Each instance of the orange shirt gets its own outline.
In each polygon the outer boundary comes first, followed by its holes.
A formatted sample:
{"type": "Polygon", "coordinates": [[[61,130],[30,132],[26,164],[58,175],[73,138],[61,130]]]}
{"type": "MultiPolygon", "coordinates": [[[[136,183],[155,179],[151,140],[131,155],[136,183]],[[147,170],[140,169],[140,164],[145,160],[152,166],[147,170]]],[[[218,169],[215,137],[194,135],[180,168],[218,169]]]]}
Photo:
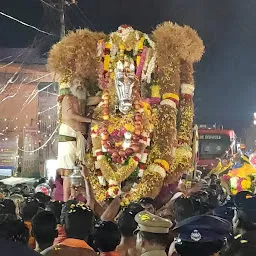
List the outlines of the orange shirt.
{"type": "Polygon", "coordinates": [[[59,225],[57,226],[58,236],[54,241],[54,245],[58,244],[62,242],[66,239],[66,234],[63,226],[59,225]]]}
{"type": "Polygon", "coordinates": [[[27,222],[29,221],[25,222],[24,222],[26,226],[29,230],[29,235],[30,235],[28,244],[31,249],[35,249],[36,245],[35,239],[34,238],[31,234],[32,230],[32,226],[31,222],[27,222]]]}
{"type": "Polygon", "coordinates": [[[58,245],[63,245],[69,247],[78,248],[89,249],[93,251],[93,250],[85,241],[77,239],[69,238],[66,239],[61,243],[58,245]]]}

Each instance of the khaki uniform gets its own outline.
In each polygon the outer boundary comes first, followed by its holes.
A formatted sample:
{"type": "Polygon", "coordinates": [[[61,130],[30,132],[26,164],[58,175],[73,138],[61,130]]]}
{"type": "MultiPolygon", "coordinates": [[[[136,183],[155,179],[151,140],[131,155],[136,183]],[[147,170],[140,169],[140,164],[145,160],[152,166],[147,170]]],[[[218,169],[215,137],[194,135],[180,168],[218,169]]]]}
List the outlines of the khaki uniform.
{"type": "MultiPolygon", "coordinates": [[[[172,226],[172,222],[168,220],[155,215],[150,213],[146,211],[142,211],[135,216],[135,220],[138,224],[138,228],[137,230],[139,231],[157,234],[168,234],[172,226]]],[[[157,250],[151,249],[153,250],[145,252],[140,256],[167,256],[166,252],[163,250],[157,250]]]]}
{"type": "Polygon", "coordinates": [[[169,233],[170,229],[172,226],[172,222],[168,220],[155,215],[150,213],[146,211],[142,211],[135,216],[135,220],[138,224],[138,230],[141,231],[152,233],[167,234],[169,233]]]}

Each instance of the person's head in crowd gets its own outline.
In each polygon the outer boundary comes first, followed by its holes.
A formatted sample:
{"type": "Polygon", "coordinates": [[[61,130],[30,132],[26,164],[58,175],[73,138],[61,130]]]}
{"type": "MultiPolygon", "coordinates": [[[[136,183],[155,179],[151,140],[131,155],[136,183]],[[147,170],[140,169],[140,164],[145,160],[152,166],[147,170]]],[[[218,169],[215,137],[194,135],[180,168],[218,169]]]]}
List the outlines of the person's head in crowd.
{"type": "Polygon", "coordinates": [[[62,203],[58,201],[51,200],[51,201],[47,203],[45,210],[48,211],[52,212],[54,215],[57,221],[57,224],[60,224],[60,220],[62,208],[62,203]]]}
{"type": "Polygon", "coordinates": [[[71,204],[68,211],[66,212],[64,220],[64,225],[65,231],[67,235],[67,238],[70,238],[82,240],[87,240],[88,237],[91,232],[93,227],[94,215],[90,208],[86,206],[86,205],[82,203],[77,203],[79,204],[71,204]]]}
{"type": "Polygon", "coordinates": [[[28,185],[23,185],[22,190],[22,192],[25,197],[30,195],[30,189],[28,185]]]}
{"type": "Polygon", "coordinates": [[[16,207],[14,202],[10,199],[4,199],[0,201],[0,214],[11,214],[15,216],[16,216],[16,207]]]}
{"type": "Polygon", "coordinates": [[[216,207],[213,211],[213,215],[219,217],[228,221],[232,224],[234,223],[232,222],[235,216],[235,208],[233,204],[227,204],[225,205],[216,207]]]}
{"type": "Polygon", "coordinates": [[[182,256],[189,256],[193,255],[202,256],[211,256],[219,252],[226,246],[227,242],[231,240],[232,234],[232,228],[231,224],[227,221],[215,216],[207,215],[199,215],[184,220],[177,225],[174,230],[175,234],[175,247],[178,254],[182,256]]]}
{"type": "Polygon", "coordinates": [[[60,224],[63,225],[64,225],[64,222],[66,214],[67,214],[70,209],[71,205],[75,205],[79,202],[78,201],[71,199],[73,200],[69,200],[63,204],[62,205],[60,220],[60,224]]]}
{"type": "Polygon", "coordinates": [[[216,184],[218,178],[216,174],[211,174],[210,177],[210,182],[211,186],[212,184],[216,184]]]}
{"type": "Polygon", "coordinates": [[[155,208],[155,204],[154,199],[153,199],[149,197],[143,197],[145,198],[141,198],[139,202],[140,204],[144,209],[144,210],[154,214],[156,209],[155,208]]]}
{"type": "Polygon", "coordinates": [[[55,217],[53,213],[49,211],[42,211],[40,212],[39,212],[33,217],[32,222],[32,234],[37,242],[37,246],[36,250],[39,252],[44,250],[49,247],[53,245],[54,240],[57,236],[58,234],[56,229],[57,225],[57,222],[55,217]]]}
{"type": "Polygon", "coordinates": [[[128,208],[124,210],[121,214],[118,219],[117,224],[122,236],[125,237],[132,237],[134,236],[134,232],[137,228],[138,225],[134,218],[135,218],[136,214],[137,214],[145,209],[140,205],[135,203],[131,203],[128,207],[128,208]]]}
{"type": "Polygon", "coordinates": [[[138,224],[135,220],[136,213],[137,214],[145,209],[139,204],[137,203],[130,203],[128,207],[124,210],[122,212],[119,216],[117,223],[119,229],[121,233],[121,241],[119,245],[116,250],[121,255],[126,255],[129,253],[127,252],[133,253],[132,251],[136,252],[136,236],[134,233],[137,228],[138,224]]]}
{"type": "MultiPolygon", "coordinates": [[[[174,218],[176,222],[179,222],[187,218],[197,215],[199,212],[199,207],[201,206],[196,206],[196,200],[191,199],[193,198],[188,198],[180,197],[175,200],[173,207],[174,218]]],[[[200,204],[199,200],[198,203],[199,204],[200,204]]]]}
{"type": "Polygon", "coordinates": [[[15,194],[19,194],[23,196],[23,192],[21,187],[19,186],[13,186],[15,187],[11,187],[10,190],[10,195],[15,194]]]}
{"type": "Polygon", "coordinates": [[[25,199],[22,195],[18,194],[11,194],[13,195],[9,196],[9,200],[10,199],[14,202],[15,206],[15,212],[17,217],[20,217],[20,208],[22,201],[23,203],[25,199]]]}
{"type": "Polygon", "coordinates": [[[243,234],[240,234],[234,237],[234,239],[226,251],[222,252],[221,255],[226,256],[254,256],[256,251],[256,231],[254,230],[255,231],[250,231],[242,235],[243,234]]]}
{"type": "Polygon", "coordinates": [[[46,204],[50,201],[51,198],[43,193],[42,192],[38,192],[32,197],[36,199],[37,199],[41,208],[45,209],[46,204]]]}
{"type": "Polygon", "coordinates": [[[0,214],[0,240],[7,240],[22,244],[27,245],[29,238],[29,231],[22,220],[17,219],[15,215],[9,214],[0,214]]]}
{"type": "Polygon", "coordinates": [[[137,233],[136,246],[137,250],[142,254],[146,252],[155,252],[151,255],[161,255],[165,252],[166,248],[169,243],[170,239],[169,234],[170,228],[172,227],[172,223],[169,221],[145,211],[142,211],[135,216],[135,220],[138,225],[137,233]]]}
{"type": "Polygon", "coordinates": [[[237,215],[238,223],[236,233],[244,233],[248,231],[256,230],[256,197],[251,193],[247,191],[243,191],[239,193],[234,197],[234,203],[237,209],[237,215]]]}
{"type": "Polygon", "coordinates": [[[38,182],[39,186],[41,184],[46,183],[46,178],[40,178],[38,182]]]}
{"type": "Polygon", "coordinates": [[[93,239],[93,243],[96,248],[101,252],[111,252],[115,251],[121,240],[121,234],[119,230],[117,225],[113,222],[109,221],[99,221],[94,227],[94,231],[92,235],[93,239]]]}
{"type": "Polygon", "coordinates": [[[20,210],[20,214],[22,218],[25,222],[31,222],[32,218],[36,215],[39,209],[39,204],[37,200],[35,199],[28,198],[23,202],[21,203],[20,210]]]}
{"type": "Polygon", "coordinates": [[[1,256],[38,256],[38,253],[33,250],[30,248],[29,248],[23,244],[11,241],[3,240],[0,239],[1,256]]]}

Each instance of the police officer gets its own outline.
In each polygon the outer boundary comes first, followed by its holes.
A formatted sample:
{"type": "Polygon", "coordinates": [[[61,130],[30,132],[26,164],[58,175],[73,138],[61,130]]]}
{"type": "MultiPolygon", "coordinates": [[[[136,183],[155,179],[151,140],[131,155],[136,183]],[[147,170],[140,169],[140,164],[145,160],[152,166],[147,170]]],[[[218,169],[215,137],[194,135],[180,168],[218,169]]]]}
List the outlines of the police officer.
{"type": "Polygon", "coordinates": [[[136,246],[137,250],[141,253],[142,256],[166,256],[166,251],[165,253],[166,248],[170,241],[169,236],[170,229],[172,226],[172,222],[169,221],[146,211],[142,211],[135,216],[135,220],[138,224],[137,233],[136,246]]]}
{"type": "Polygon", "coordinates": [[[184,220],[178,223],[178,227],[177,225],[174,229],[176,239],[174,240],[176,251],[182,256],[211,256],[219,252],[232,237],[232,225],[227,221],[218,217],[209,215],[199,215],[184,220]]]}

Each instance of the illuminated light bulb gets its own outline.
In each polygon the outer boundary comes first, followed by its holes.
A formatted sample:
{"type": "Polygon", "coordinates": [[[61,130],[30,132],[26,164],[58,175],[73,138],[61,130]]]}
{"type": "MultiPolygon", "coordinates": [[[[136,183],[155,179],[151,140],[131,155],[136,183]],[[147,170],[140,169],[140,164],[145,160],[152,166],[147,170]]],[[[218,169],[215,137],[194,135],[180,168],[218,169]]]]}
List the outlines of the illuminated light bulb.
{"type": "Polygon", "coordinates": [[[28,115],[26,115],[26,118],[28,118],[28,115]]]}
{"type": "Polygon", "coordinates": [[[7,121],[6,117],[4,120],[5,121],[7,121]]]}
{"type": "Polygon", "coordinates": [[[51,116],[48,116],[48,119],[51,119],[51,116]]]}
{"type": "Polygon", "coordinates": [[[6,131],[8,128],[9,127],[6,127],[6,131]]]}
{"type": "Polygon", "coordinates": [[[37,132],[40,133],[40,131],[37,132]]]}
{"type": "Polygon", "coordinates": [[[15,119],[16,120],[18,120],[17,116],[15,119]]]}
{"type": "Polygon", "coordinates": [[[5,141],[8,141],[8,138],[5,138],[5,141]]]}

